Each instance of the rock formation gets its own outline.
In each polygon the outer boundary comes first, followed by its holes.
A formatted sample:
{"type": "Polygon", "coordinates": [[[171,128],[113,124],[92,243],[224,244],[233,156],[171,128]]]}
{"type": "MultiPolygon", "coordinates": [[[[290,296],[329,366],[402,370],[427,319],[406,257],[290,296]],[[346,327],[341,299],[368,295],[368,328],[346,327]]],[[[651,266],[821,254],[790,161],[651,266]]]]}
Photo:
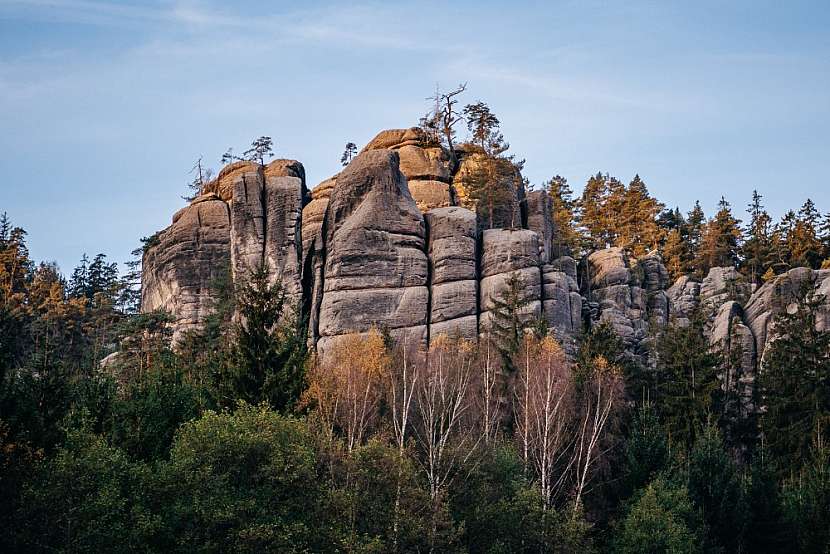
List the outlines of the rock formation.
{"type": "Polygon", "coordinates": [[[423,217],[408,190],[406,180],[399,170],[398,153],[385,150],[371,150],[358,155],[339,176],[331,194],[326,213],[325,227],[323,290],[319,303],[318,346],[321,350],[336,337],[350,333],[366,331],[373,326],[382,326],[398,334],[406,333],[425,341],[429,300],[428,287],[428,263],[426,253],[426,231],[423,217]]]}
{"type": "Polygon", "coordinates": [[[213,193],[200,196],[174,216],[172,225],[159,233],[148,243],[143,260],[141,309],[145,312],[160,310],[170,313],[174,318],[174,340],[178,341],[184,332],[195,329],[214,309],[214,288],[217,281],[227,275],[230,261],[230,238],[231,218],[228,205],[213,193]]]}
{"type": "MultiPolygon", "coordinates": [[[[754,290],[734,268],[715,267],[701,280],[685,275],[670,285],[665,265],[656,251],[636,259],[619,247],[592,252],[578,262],[554,248],[557,231],[553,225],[551,199],[545,191],[524,191],[518,171],[502,183],[509,195],[493,229],[484,229],[483,214],[464,197],[463,176],[481,162],[479,149],[461,144],[456,168],[441,145],[431,144],[419,128],[382,131],[339,173],[307,192],[303,165],[293,160],[276,160],[263,167],[251,162],[236,162],[224,168],[203,194],[174,215],[172,224],[148,242],[143,262],[142,311],[164,310],[173,314],[174,341],[198,326],[215,309],[215,283],[228,276],[242,282],[255,267],[263,266],[273,281],[280,281],[307,321],[309,343],[322,354],[341,336],[379,326],[422,347],[441,333],[475,339],[490,328],[496,303],[518,278],[527,322],[541,317],[571,355],[576,352],[576,340],[585,328],[605,322],[621,337],[631,357],[649,365],[654,365],[654,339],[668,324],[689,325],[693,317],[700,317],[711,349],[725,354],[721,375],[725,387],[739,392],[746,410],[752,409],[752,388],[770,342],[775,339],[774,318],[809,290],[830,297],[830,270],[794,269],[754,290]]],[[[819,315],[819,327],[830,328],[830,302],[819,315]]]]}

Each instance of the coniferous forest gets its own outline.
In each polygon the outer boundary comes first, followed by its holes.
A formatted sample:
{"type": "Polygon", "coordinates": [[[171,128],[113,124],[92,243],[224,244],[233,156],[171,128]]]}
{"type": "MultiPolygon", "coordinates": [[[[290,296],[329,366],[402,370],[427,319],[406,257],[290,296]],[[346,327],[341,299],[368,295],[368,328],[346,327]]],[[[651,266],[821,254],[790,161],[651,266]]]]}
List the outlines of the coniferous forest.
{"type": "MultiPolygon", "coordinates": [[[[732,389],[722,386],[721,368],[732,353],[709,348],[702,315],[655,333],[647,358],[629,356],[610,325],[594,325],[579,334],[576,351],[566,353],[543,323],[522,320],[522,299],[514,282],[496,305],[493,324],[476,344],[446,335],[430,343],[428,353],[395,339],[381,327],[338,344],[337,350],[319,361],[307,343],[307,322],[280,284],[258,270],[244,283],[216,279],[214,314],[171,348],[169,313],[139,313],[141,247],[125,273],[103,255],[85,257],[69,275],[28,255],[26,232],[4,214],[0,226],[0,549],[5,552],[821,552],[830,552],[830,332],[815,330],[824,299],[810,293],[775,318],[777,337],[766,354],[753,401],[763,409],[742,414],[732,389]]],[[[811,200],[774,221],[757,192],[739,210],[722,197],[715,213],[705,214],[699,203],[684,211],[661,204],[638,175],[628,183],[598,172],[577,198],[561,176],[547,182],[558,245],[577,255],[616,245],[638,256],[657,248],[671,276],[704,275],[714,266],[735,266],[746,283],[758,286],[795,267],[826,268],[830,259],[830,214],[822,216],[811,200]]],[[[481,202],[499,202],[482,191],[481,202]]]]}

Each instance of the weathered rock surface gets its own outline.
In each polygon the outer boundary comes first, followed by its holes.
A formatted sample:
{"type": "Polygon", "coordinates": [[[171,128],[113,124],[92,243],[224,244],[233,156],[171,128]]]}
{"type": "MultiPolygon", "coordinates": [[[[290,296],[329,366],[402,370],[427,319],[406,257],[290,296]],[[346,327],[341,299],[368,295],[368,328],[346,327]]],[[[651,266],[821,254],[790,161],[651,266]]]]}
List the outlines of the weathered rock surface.
{"type": "Polygon", "coordinates": [[[547,263],[552,260],[552,246],[554,234],[554,227],[552,211],[552,201],[550,196],[546,190],[535,190],[527,193],[527,227],[531,230],[535,231],[539,236],[540,242],[540,259],[542,263],[547,263]]]}
{"type": "Polygon", "coordinates": [[[425,227],[423,218],[410,194],[404,177],[399,170],[397,153],[385,150],[369,150],[358,155],[338,177],[330,197],[325,220],[325,259],[323,275],[323,291],[319,309],[318,335],[325,345],[334,337],[350,333],[367,331],[373,325],[395,330],[408,329],[425,336],[429,301],[427,257],[425,251],[425,227]]]}
{"type": "Polygon", "coordinates": [[[432,209],[452,206],[452,199],[451,188],[449,184],[444,182],[433,180],[410,180],[408,184],[410,192],[419,210],[425,213],[432,209]]]}
{"type": "Polygon", "coordinates": [[[424,215],[428,232],[428,253],[430,264],[430,289],[431,293],[430,316],[430,337],[440,334],[457,334],[471,340],[477,336],[478,289],[477,276],[477,227],[475,214],[466,209],[457,207],[432,209],[424,215]]]}
{"type": "MultiPolygon", "coordinates": [[[[769,344],[774,338],[773,324],[775,316],[783,311],[794,309],[798,298],[802,298],[807,291],[811,291],[830,299],[830,270],[812,270],[808,268],[795,268],[762,285],[751,297],[747,303],[745,311],[745,319],[755,338],[759,363],[763,365],[763,356],[769,344]]],[[[817,317],[817,327],[822,330],[830,329],[830,303],[826,302],[817,317]]]]}
{"type": "Polygon", "coordinates": [[[575,340],[582,327],[582,300],[576,279],[576,263],[571,257],[562,257],[547,265],[542,265],[543,293],[543,315],[549,327],[568,352],[575,352],[576,346],[575,340]]]}
{"type": "Polygon", "coordinates": [[[156,243],[147,248],[143,257],[141,308],[143,312],[162,310],[172,314],[175,320],[173,341],[178,342],[185,331],[197,329],[207,316],[213,312],[215,305],[215,284],[226,276],[230,266],[230,215],[227,203],[217,199],[205,199],[182,210],[172,225],[158,234],[156,243]]]}
{"type": "Polygon", "coordinates": [[[681,326],[687,326],[699,304],[700,290],[700,283],[696,281],[690,276],[685,275],[678,278],[672,286],[667,291],[670,309],[670,320],[681,326]]]}
{"type": "Polygon", "coordinates": [[[497,302],[508,290],[511,276],[515,274],[521,280],[523,299],[528,303],[523,311],[528,322],[541,316],[542,284],[539,261],[539,237],[534,231],[520,229],[488,229],[483,232],[482,243],[480,294],[480,330],[487,330],[492,324],[493,312],[497,302]]]}

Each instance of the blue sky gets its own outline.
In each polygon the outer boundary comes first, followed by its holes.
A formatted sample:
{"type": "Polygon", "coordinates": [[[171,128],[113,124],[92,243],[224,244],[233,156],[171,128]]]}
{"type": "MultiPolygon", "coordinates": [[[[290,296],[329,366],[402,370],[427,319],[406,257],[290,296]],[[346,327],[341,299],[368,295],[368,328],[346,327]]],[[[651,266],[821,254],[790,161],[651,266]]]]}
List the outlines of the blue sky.
{"type": "Polygon", "coordinates": [[[709,214],[723,193],[741,215],[755,187],[775,216],[811,197],[823,212],[830,211],[830,188],[826,183],[830,160],[830,3],[824,2],[435,2],[320,3],[312,2],[237,3],[200,1],[106,2],[91,0],[0,1],[0,208],[28,230],[33,257],[57,262],[67,274],[83,253],[101,252],[124,262],[140,238],[166,226],[181,201],[193,162],[201,155],[215,167],[227,146],[243,149],[256,135],[274,136],[278,156],[302,160],[312,186],[337,171],[344,142],[364,144],[380,129],[413,125],[429,105],[425,100],[436,87],[468,82],[467,101],[486,100],[502,121],[502,129],[516,155],[527,159],[525,175],[537,185],[556,173],[566,176],[577,193],[589,175],[602,170],[627,181],[638,172],[659,200],[687,211],[698,197],[709,214]]]}

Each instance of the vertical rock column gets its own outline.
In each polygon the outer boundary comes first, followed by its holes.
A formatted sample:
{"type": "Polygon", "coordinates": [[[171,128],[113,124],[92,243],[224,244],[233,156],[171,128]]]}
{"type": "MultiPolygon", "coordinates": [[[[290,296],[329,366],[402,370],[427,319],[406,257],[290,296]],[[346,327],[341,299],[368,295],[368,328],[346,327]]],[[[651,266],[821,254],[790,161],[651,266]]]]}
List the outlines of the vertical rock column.
{"type": "Polygon", "coordinates": [[[411,196],[398,166],[398,153],[385,150],[372,150],[359,154],[338,177],[328,204],[325,222],[325,257],[322,298],[320,303],[317,346],[321,356],[338,337],[348,333],[365,332],[373,326],[389,329],[394,336],[408,335],[413,340],[425,342],[429,298],[424,219],[411,196]]]}
{"type": "Polygon", "coordinates": [[[158,234],[156,243],[147,249],[143,258],[141,312],[163,310],[174,316],[173,331],[173,342],[177,344],[185,331],[197,329],[215,307],[215,284],[226,275],[229,267],[230,219],[228,205],[212,193],[198,198],[189,206],[177,213],[171,226],[158,234]]]}
{"type": "Polygon", "coordinates": [[[477,227],[475,214],[468,209],[457,207],[431,209],[425,215],[428,232],[428,252],[430,267],[430,339],[441,334],[452,336],[457,335],[473,341],[478,335],[476,249],[477,227]]]}
{"type": "Polygon", "coordinates": [[[488,229],[483,232],[481,262],[480,301],[480,330],[485,331],[491,327],[494,309],[497,301],[508,289],[508,285],[511,275],[516,273],[521,281],[524,298],[528,303],[524,310],[524,314],[528,322],[541,316],[541,292],[542,284],[539,263],[539,238],[536,232],[522,229],[488,229]]]}

